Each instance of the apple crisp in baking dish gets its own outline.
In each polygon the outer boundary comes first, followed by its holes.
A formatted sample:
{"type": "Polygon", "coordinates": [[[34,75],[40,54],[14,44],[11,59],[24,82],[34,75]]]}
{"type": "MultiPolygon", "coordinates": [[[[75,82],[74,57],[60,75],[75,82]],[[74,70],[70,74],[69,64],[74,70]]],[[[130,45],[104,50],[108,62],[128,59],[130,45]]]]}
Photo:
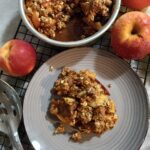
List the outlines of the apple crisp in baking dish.
{"type": "Polygon", "coordinates": [[[53,115],[59,120],[60,124],[57,128],[56,127],[55,133],[64,133],[65,129],[64,124],[68,125],[76,129],[77,131],[72,133],[71,138],[72,140],[77,141],[81,141],[82,137],[82,133],[87,134],[93,133],[97,135],[100,135],[106,131],[112,129],[115,125],[118,119],[118,117],[116,113],[116,109],[114,101],[110,99],[108,91],[104,88],[104,87],[96,78],[96,74],[88,70],[82,70],[78,72],[74,71],[67,67],[63,68],[57,80],[56,81],[52,90],[53,95],[55,96],[51,101],[50,105],[49,112],[53,115]]]}
{"type": "Polygon", "coordinates": [[[51,38],[58,40],[72,40],[70,39],[59,39],[59,36],[64,33],[64,36],[68,36],[65,29],[67,28],[70,34],[72,30],[76,30],[73,33],[78,34],[76,38],[74,38],[74,40],[78,40],[89,36],[93,34],[101,28],[107,21],[111,14],[113,0],[25,0],[25,3],[26,13],[30,21],[37,30],[41,33],[51,38]],[[71,25],[71,29],[69,29],[70,27],[71,25]]]}

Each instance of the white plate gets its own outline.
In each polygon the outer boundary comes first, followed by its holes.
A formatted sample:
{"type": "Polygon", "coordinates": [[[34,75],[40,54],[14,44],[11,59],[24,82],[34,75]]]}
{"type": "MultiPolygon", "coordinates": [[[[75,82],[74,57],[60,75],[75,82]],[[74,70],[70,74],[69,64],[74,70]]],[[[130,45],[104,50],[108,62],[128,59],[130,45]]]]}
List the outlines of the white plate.
{"type": "Polygon", "coordinates": [[[24,106],[23,110],[25,127],[30,140],[36,150],[136,150],[140,147],[143,142],[147,132],[148,126],[148,98],[144,87],[141,81],[138,77],[126,62],[112,54],[108,52],[101,50],[97,50],[90,48],[76,48],[71,50],[65,51],[55,56],[42,65],[36,73],[31,81],[26,93],[24,101],[24,106]],[[46,119],[46,114],[50,101],[51,96],[50,91],[53,86],[54,82],[57,78],[60,72],[60,68],[64,66],[68,66],[75,70],[88,69],[94,71],[97,75],[98,79],[106,88],[108,84],[112,84],[112,88],[108,89],[110,93],[116,104],[117,109],[117,113],[119,117],[117,124],[113,129],[105,133],[99,137],[93,137],[92,139],[81,144],[68,141],[69,137],[69,134],[59,135],[53,135],[54,128],[52,123],[46,119]],[[51,73],[49,70],[50,65],[54,66],[55,70],[51,73]]]}

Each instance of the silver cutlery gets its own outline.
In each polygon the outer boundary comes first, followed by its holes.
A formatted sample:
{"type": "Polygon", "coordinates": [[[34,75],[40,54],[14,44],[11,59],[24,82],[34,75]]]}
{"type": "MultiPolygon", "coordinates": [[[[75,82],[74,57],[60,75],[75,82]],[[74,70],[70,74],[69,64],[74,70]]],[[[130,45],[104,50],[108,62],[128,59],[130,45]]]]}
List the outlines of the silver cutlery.
{"type": "Polygon", "coordinates": [[[23,150],[23,148],[19,138],[18,132],[18,128],[21,120],[22,114],[22,108],[21,104],[20,99],[16,92],[12,87],[2,80],[0,80],[0,131],[5,133],[6,134],[7,134],[10,139],[13,149],[14,150],[23,150]]]}

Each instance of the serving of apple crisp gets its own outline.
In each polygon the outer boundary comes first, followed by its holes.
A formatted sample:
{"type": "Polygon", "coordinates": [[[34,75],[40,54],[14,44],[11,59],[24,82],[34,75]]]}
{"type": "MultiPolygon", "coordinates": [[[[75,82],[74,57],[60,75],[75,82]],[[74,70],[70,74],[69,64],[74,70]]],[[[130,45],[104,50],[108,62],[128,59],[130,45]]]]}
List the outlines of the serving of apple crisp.
{"type": "Polygon", "coordinates": [[[82,138],[82,133],[86,134],[95,133],[96,135],[100,135],[106,131],[113,128],[115,125],[118,119],[118,117],[116,113],[116,108],[113,100],[109,98],[109,94],[108,92],[104,87],[96,78],[96,74],[88,70],[82,70],[78,72],[74,71],[67,67],[66,67],[64,68],[63,68],[57,80],[56,81],[52,90],[52,94],[53,94],[55,98],[52,98],[50,105],[49,112],[53,115],[59,120],[60,124],[61,125],[56,128],[55,133],[64,133],[65,131],[64,125],[66,124],[78,130],[77,131],[77,132],[72,133],[71,139],[75,141],[80,141],[82,138]]]}
{"type": "MultiPolygon", "coordinates": [[[[25,3],[26,13],[30,21],[37,30],[41,33],[51,38],[56,39],[64,32],[64,36],[68,36],[66,32],[72,33],[69,31],[75,30],[74,33],[79,34],[77,38],[74,40],[78,40],[89,36],[93,34],[101,28],[107,21],[111,14],[112,7],[113,3],[113,0],[25,0],[25,3]],[[62,31],[67,28],[67,31],[65,32],[62,31]],[[68,26],[72,26],[70,30],[68,26]],[[75,31],[79,30],[78,33],[75,31]]],[[[65,40],[63,39],[57,39],[60,40],[65,40]]],[[[68,39],[66,40],[70,40],[72,39],[68,39]]]]}

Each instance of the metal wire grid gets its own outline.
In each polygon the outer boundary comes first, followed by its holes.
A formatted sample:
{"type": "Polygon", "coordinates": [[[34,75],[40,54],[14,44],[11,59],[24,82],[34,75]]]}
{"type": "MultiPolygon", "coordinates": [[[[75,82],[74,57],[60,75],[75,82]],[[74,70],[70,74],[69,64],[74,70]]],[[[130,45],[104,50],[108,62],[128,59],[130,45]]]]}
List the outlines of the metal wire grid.
{"type": "MultiPolygon", "coordinates": [[[[25,40],[32,44],[35,48],[37,53],[37,64],[35,70],[30,74],[24,77],[20,78],[12,77],[2,71],[0,73],[0,78],[4,80],[14,87],[15,89],[18,93],[21,99],[21,100],[23,104],[23,99],[27,88],[30,81],[36,70],[48,59],[58,53],[59,53],[64,50],[59,48],[53,47],[44,42],[40,40],[36,37],[29,31],[28,30],[22,22],[21,20],[14,36],[14,38],[19,39],[25,40]]],[[[150,67],[149,65],[150,61],[150,57],[148,56],[144,59],[139,61],[135,61],[133,60],[128,63],[130,64],[132,69],[137,73],[145,85],[147,81],[147,78],[150,73],[150,67]]],[[[98,48],[113,52],[112,51],[111,45],[110,43],[111,39],[110,35],[110,31],[108,31],[91,47],[98,48]]],[[[25,150],[34,150],[29,141],[24,127],[23,121],[22,121],[19,127],[19,133],[21,140],[22,143],[25,150]]],[[[0,133],[0,150],[8,150],[12,149],[8,137],[2,133],[0,133]]],[[[120,13],[120,15],[128,11],[125,7],[122,7],[120,13]]]]}

